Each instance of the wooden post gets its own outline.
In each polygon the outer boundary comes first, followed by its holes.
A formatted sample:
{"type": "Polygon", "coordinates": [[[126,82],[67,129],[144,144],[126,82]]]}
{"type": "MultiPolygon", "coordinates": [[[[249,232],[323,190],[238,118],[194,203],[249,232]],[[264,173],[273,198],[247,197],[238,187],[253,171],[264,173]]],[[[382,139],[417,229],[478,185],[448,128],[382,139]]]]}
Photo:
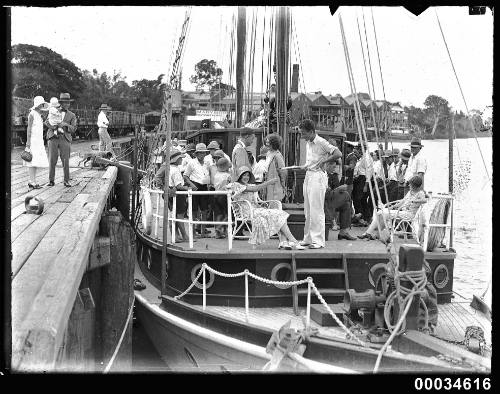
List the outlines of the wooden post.
{"type": "MultiPolygon", "coordinates": [[[[130,201],[131,179],[131,174],[129,169],[125,167],[118,165],[118,171],[117,180],[115,184],[117,189],[118,203],[117,205],[119,210],[127,221],[130,221],[132,215],[130,215],[130,201]]],[[[119,163],[128,166],[132,164],[127,161],[120,161],[119,163]]]]}
{"type": "MultiPolygon", "coordinates": [[[[453,143],[455,130],[454,127],[454,113],[452,113],[451,118],[451,122],[452,126],[449,130],[449,188],[449,193],[453,195],[453,143]]],[[[453,248],[453,199],[450,206],[451,211],[450,220],[450,236],[448,248],[453,248]]]]}
{"type": "Polygon", "coordinates": [[[133,165],[132,180],[132,204],[131,223],[133,228],[135,228],[135,220],[136,198],[136,192],[137,178],[138,158],[137,153],[138,149],[137,144],[138,132],[138,128],[134,128],[133,150],[133,154],[132,161],[133,165]]]}
{"type": "MultiPolygon", "coordinates": [[[[134,298],[133,285],[134,269],[136,256],[134,232],[131,227],[124,219],[120,212],[110,211],[105,214],[101,220],[102,228],[107,229],[111,241],[110,264],[102,268],[102,288],[101,307],[102,325],[101,329],[103,361],[104,366],[108,363],[116,348],[134,298]]],[[[132,319],[130,319],[127,330],[111,370],[125,372],[130,371],[132,359],[131,347],[132,343],[132,319]]]]}

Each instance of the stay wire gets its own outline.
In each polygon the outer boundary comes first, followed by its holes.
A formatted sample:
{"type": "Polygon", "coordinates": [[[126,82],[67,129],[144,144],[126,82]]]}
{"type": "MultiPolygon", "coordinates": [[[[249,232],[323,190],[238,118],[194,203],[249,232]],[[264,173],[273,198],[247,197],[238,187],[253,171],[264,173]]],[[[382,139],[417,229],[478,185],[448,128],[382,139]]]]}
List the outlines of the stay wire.
{"type": "Polygon", "coordinates": [[[475,140],[479,150],[484,167],[485,171],[490,182],[491,182],[491,178],[488,171],[482,152],[482,151],[477,138],[477,134],[474,127],[465,98],[458,76],[455,69],[454,65],[447,43],[436,9],[434,9],[437,20],[439,27],[448,55],[455,77],[467,112],[467,116],[471,124],[474,135],[475,140]]]}

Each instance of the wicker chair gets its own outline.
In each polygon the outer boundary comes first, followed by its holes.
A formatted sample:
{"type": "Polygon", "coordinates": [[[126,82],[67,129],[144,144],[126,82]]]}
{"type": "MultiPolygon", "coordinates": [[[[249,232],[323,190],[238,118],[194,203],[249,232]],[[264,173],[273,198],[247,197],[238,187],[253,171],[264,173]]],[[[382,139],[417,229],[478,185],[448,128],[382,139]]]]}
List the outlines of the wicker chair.
{"type": "MultiPolygon", "coordinates": [[[[250,202],[246,200],[239,200],[237,201],[231,200],[232,210],[234,216],[233,239],[248,239],[249,236],[242,235],[235,235],[241,230],[239,229],[248,230],[251,234],[252,230],[251,223],[252,223],[254,206],[250,202]]],[[[263,201],[259,197],[257,192],[255,192],[257,204],[259,208],[278,209],[282,210],[282,205],[280,201],[276,200],[263,201]]]]}

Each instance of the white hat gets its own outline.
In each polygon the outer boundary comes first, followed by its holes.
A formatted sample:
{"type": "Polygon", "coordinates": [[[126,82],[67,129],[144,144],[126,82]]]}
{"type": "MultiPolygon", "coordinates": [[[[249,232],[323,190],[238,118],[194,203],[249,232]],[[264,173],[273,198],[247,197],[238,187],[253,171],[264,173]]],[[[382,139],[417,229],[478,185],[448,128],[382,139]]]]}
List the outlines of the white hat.
{"type": "Polygon", "coordinates": [[[53,107],[57,108],[61,106],[61,103],[60,105],[59,101],[56,97],[52,97],[50,100],[50,106],[53,107]]]}
{"type": "Polygon", "coordinates": [[[40,105],[44,105],[45,108],[47,108],[48,104],[44,99],[43,96],[35,96],[33,100],[33,105],[31,108],[31,110],[36,108],[40,106],[40,105]]]}

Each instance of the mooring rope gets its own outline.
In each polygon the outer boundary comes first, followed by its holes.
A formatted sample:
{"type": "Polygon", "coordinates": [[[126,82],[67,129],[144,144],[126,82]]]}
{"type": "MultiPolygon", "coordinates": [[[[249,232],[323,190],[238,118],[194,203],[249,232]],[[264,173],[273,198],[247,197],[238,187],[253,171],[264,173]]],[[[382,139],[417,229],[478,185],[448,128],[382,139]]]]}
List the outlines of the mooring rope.
{"type": "Polygon", "coordinates": [[[127,319],[125,323],[120,337],[116,347],[113,353],[113,354],[103,372],[104,373],[108,373],[111,367],[114,362],[118,352],[120,348],[129,324],[131,318],[133,313],[133,309],[135,301],[135,297],[134,295],[128,314],[127,319]]]}

